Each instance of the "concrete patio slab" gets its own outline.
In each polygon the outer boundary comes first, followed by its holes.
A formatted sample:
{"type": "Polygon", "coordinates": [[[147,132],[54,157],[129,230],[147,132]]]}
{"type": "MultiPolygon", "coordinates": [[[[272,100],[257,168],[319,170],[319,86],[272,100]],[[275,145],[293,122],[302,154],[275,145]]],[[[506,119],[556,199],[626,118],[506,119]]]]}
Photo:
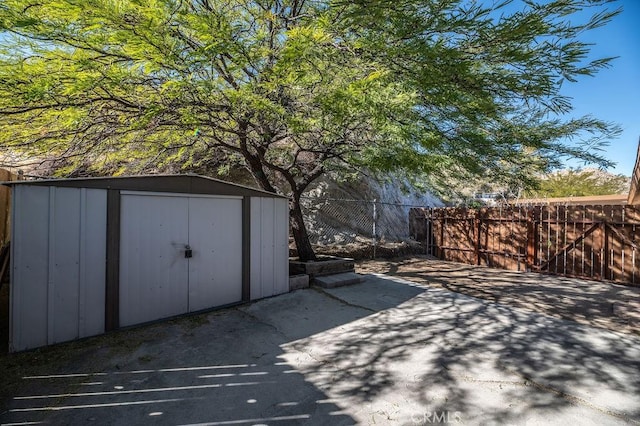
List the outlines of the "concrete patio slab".
{"type": "Polygon", "coordinates": [[[444,261],[428,256],[411,256],[399,259],[364,261],[358,263],[356,269],[360,273],[380,273],[436,288],[440,288],[505,305],[521,308],[557,318],[566,319],[591,326],[640,335],[640,288],[637,283],[626,285],[530,272],[519,272],[444,261]]]}
{"type": "Polygon", "coordinates": [[[211,425],[280,424],[400,424],[589,424],[598,425],[640,423],[640,338],[564,320],[394,278],[369,275],[363,283],[332,289],[306,289],[235,308],[180,319],[26,353],[4,356],[0,361],[4,374],[0,379],[3,408],[0,412],[1,424],[206,424],[211,425]]]}

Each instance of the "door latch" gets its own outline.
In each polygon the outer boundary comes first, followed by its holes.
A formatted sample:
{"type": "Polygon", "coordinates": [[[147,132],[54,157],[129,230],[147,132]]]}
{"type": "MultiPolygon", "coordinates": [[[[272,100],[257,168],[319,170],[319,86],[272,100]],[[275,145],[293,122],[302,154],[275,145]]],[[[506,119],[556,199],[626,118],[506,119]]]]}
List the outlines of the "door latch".
{"type": "Polygon", "coordinates": [[[186,245],[185,248],[185,258],[192,258],[193,256],[193,252],[189,245],[186,245]]]}

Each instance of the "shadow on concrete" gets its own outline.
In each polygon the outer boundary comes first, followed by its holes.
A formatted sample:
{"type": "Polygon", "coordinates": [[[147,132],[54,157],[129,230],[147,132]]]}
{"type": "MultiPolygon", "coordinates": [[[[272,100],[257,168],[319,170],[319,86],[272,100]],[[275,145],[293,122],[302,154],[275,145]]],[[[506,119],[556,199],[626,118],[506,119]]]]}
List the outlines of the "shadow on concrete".
{"type": "Polygon", "coordinates": [[[424,424],[433,422],[432,413],[469,424],[522,423],[532,420],[542,423],[583,423],[602,424],[640,420],[640,342],[637,337],[589,327],[393,278],[369,276],[363,284],[328,290],[302,290],[236,308],[186,318],[7,357],[0,361],[3,371],[13,371],[2,379],[6,409],[0,416],[0,423],[43,422],[55,424],[202,424],[215,425],[270,424],[424,424]]]}
{"type": "Polygon", "coordinates": [[[413,282],[434,286],[501,304],[527,309],[555,317],[616,331],[629,332],[640,336],[640,288],[620,285],[607,282],[600,282],[557,276],[501,270],[438,260],[431,258],[414,257],[395,261],[372,261],[359,263],[358,267],[361,272],[377,272],[406,279],[413,282]]]}
{"type": "MultiPolygon", "coordinates": [[[[311,422],[315,424],[354,424],[354,420],[283,359],[282,346],[293,340],[318,334],[370,315],[373,311],[346,305],[318,291],[306,290],[231,309],[184,318],[28,352],[2,356],[0,363],[3,373],[1,392],[5,407],[0,412],[0,423],[103,424],[263,424],[311,422]]],[[[417,289],[405,295],[409,298],[425,290],[417,289]]]]}
{"type": "MultiPolygon", "coordinates": [[[[572,418],[580,423],[590,421],[583,411],[590,411],[609,420],[640,421],[640,340],[632,335],[614,333],[507,307],[439,289],[430,289],[393,308],[382,311],[345,329],[335,330],[295,342],[296,346],[319,347],[323,350],[305,365],[298,368],[306,378],[321,388],[332,387],[334,398],[356,404],[383,398],[389,401],[386,408],[389,417],[414,423],[427,413],[456,413],[464,421],[473,424],[520,424],[529,420],[533,414],[545,422],[557,423],[572,418]],[[398,400],[403,408],[393,412],[398,400]]],[[[353,287],[331,290],[332,295],[352,304],[363,298],[357,294],[364,289],[353,287]]],[[[387,287],[389,278],[370,277],[369,290],[387,287]]]]}

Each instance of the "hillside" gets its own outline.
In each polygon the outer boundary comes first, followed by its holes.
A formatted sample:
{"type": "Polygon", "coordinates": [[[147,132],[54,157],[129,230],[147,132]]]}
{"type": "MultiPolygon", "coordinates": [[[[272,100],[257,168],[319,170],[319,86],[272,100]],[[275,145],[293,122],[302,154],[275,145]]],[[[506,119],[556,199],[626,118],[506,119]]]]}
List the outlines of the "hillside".
{"type": "Polygon", "coordinates": [[[358,243],[370,244],[373,240],[374,226],[374,204],[376,217],[375,224],[375,239],[380,242],[395,242],[409,240],[408,223],[408,211],[413,206],[432,207],[443,206],[443,202],[433,195],[412,190],[407,182],[400,180],[391,180],[381,183],[371,178],[364,178],[356,182],[340,182],[330,179],[323,179],[310,191],[304,201],[307,226],[312,243],[324,245],[358,243]]]}

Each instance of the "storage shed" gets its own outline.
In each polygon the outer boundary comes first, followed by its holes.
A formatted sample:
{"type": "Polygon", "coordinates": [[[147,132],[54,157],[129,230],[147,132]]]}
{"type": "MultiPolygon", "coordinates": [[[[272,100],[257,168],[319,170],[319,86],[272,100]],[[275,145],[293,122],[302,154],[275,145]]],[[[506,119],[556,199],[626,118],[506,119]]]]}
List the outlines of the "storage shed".
{"type": "Polygon", "coordinates": [[[215,307],[229,305],[288,292],[288,200],[278,195],[197,175],[155,175],[146,176],[24,181],[5,183],[12,187],[12,224],[10,314],[10,351],[18,351],[103,333],[115,329],[215,307]]]}

